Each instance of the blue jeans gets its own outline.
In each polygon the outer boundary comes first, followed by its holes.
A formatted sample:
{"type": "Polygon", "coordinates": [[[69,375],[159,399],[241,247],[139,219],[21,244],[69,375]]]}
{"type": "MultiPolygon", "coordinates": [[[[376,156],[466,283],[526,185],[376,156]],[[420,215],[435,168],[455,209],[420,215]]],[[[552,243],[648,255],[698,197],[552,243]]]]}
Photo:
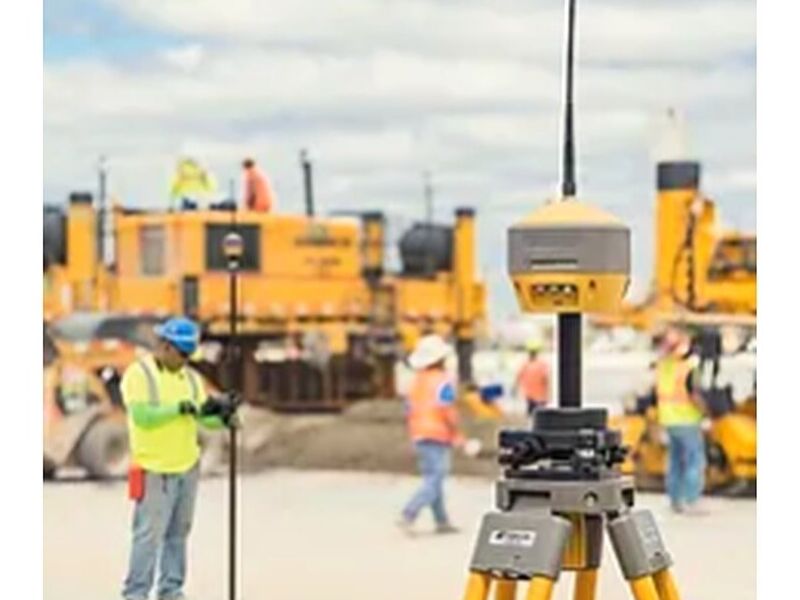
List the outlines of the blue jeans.
{"type": "Polygon", "coordinates": [[[672,503],[676,505],[696,502],[701,495],[704,485],[705,453],[703,432],[699,425],[687,425],[666,427],[669,443],[669,461],[666,482],[666,489],[672,503]]]}
{"type": "Polygon", "coordinates": [[[146,600],[153,586],[157,561],[160,557],[157,597],[161,599],[181,598],[186,572],[186,545],[192,522],[200,468],[196,466],[186,473],[170,474],[146,473],[144,497],[136,502],[133,520],[132,544],[128,574],[124,582],[122,596],[130,600],[146,600]]]}
{"type": "Polygon", "coordinates": [[[423,440],[415,443],[415,448],[420,472],[423,478],[422,484],[403,510],[403,517],[409,521],[414,521],[425,506],[431,507],[436,525],[443,525],[449,523],[444,503],[444,482],[450,467],[450,445],[430,440],[423,440]]]}

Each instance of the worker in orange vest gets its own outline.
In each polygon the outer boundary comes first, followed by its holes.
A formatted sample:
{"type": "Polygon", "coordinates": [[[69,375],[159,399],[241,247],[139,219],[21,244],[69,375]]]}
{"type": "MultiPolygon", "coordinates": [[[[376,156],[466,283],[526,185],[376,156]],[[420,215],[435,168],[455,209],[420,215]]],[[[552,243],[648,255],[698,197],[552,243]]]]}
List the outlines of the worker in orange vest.
{"type": "Polygon", "coordinates": [[[431,334],[422,337],[407,361],[416,372],[407,397],[407,423],[410,437],[414,445],[419,469],[423,479],[421,486],[403,509],[398,526],[407,533],[411,533],[413,524],[421,510],[427,506],[431,506],[437,533],[452,533],[458,531],[450,522],[445,508],[444,497],[444,482],[449,472],[451,448],[465,442],[458,426],[458,417],[455,405],[456,397],[456,388],[452,379],[445,369],[445,362],[451,351],[449,346],[440,336],[431,334]]]}
{"type": "Polygon", "coordinates": [[[697,375],[698,359],[690,354],[690,341],[684,333],[676,329],[669,329],[663,337],[661,347],[661,357],[656,366],[656,394],[658,421],[667,434],[669,458],[666,479],[666,489],[674,512],[703,513],[702,509],[697,506],[704,486],[705,446],[702,425],[705,408],[698,390],[697,375]]]}
{"type": "Polygon", "coordinates": [[[275,206],[275,199],[273,191],[267,176],[256,165],[254,159],[248,158],[243,161],[242,165],[244,170],[244,204],[247,210],[266,212],[271,212],[275,206]]]}
{"type": "Polygon", "coordinates": [[[532,340],[527,344],[528,358],[518,372],[514,386],[513,393],[514,397],[519,389],[521,390],[526,400],[527,412],[531,417],[537,409],[546,406],[549,401],[550,393],[549,387],[550,379],[549,365],[538,356],[542,346],[538,340],[532,340]]]}

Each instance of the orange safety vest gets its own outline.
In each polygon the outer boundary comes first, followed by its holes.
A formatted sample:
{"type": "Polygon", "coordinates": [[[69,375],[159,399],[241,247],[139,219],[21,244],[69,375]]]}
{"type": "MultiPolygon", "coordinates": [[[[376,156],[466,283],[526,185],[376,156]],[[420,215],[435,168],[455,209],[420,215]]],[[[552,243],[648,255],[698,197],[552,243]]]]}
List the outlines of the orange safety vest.
{"type": "Polygon", "coordinates": [[[452,445],[458,436],[457,423],[457,412],[454,405],[443,404],[439,399],[440,392],[443,386],[451,382],[449,375],[444,371],[437,369],[425,369],[417,372],[411,386],[408,396],[409,409],[408,416],[409,433],[413,441],[430,440],[452,445]]]}
{"type": "Polygon", "coordinates": [[[269,182],[264,174],[255,167],[247,170],[245,174],[245,201],[247,209],[256,211],[267,212],[272,210],[274,203],[274,197],[269,182]]]}
{"type": "Polygon", "coordinates": [[[693,360],[668,357],[659,362],[656,369],[656,389],[658,418],[661,425],[666,426],[695,425],[702,421],[703,415],[692,400],[686,382],[687,378],[694,368],[693,360]]]}
{"type": "Polygon", "coordinates": [[[536,401],[543,404],[549,399],[549,370],[547,364],[539,358],[533,361],[528,360],[519,372],[517,379],[518,384],[522,391],[525,397],[529,401],[536,401]]]}

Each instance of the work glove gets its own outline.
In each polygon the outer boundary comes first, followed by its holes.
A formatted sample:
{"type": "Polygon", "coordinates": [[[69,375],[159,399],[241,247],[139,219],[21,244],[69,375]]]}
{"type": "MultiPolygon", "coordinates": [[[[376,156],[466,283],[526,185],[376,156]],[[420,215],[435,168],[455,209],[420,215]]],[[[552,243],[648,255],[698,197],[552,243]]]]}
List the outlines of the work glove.
{"type": "Polygon", "coordinates": [[[200,416],[217,416],[221,415],[225,408],[222,402],[218,398],[214,397],[210,397],[200,406],[200,416]]]}
{"type": "Polygon", "coordinates": [[[187,400],[183,400],[178,404],[179,414],[184,415],[197,415],[197,408],[193,402],[187,400]]]}
{"type": "Polygon", "coordinates": [[[241,401],[238,395],[231,393],[227,393],[217,396],[211,396],[202,405],[200,411],[200,416],[218,416],[225,426],[232,427],[236,425],[235,415],[241,401]]]}

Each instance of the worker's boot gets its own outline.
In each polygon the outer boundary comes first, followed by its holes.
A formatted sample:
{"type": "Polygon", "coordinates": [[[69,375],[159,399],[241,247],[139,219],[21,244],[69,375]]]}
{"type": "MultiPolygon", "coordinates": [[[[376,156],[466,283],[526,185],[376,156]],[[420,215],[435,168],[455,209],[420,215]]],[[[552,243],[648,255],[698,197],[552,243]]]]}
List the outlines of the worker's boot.
{"type": "Polygon", "coordinates": [[[460,532],[460,529],[456,527],[450,523],[444,523],[442,524],[437,524],[435,531],[438,534],[451,534],[460,532]]]}
{"type": "Polygon", "coordinates": [[[691,516],[705,516],[709,514],[708,510],[702,501],[695,501],[686,505],[683,510],[684,514],[691,516]]]}
{"type": "Polygon", "coordinates": [[[409,536],[414,536],[415,534],[413,527],[414,522],[401,515],[395,522],[396,526],[405,534],[409,536]]]}
{"type": "Polygon", "coordinates": [[[670,507],[673,513],[680,514],[684,512],[685,511],[685,507],[683,503],[679,501],[670,501],[670,507]]]}

